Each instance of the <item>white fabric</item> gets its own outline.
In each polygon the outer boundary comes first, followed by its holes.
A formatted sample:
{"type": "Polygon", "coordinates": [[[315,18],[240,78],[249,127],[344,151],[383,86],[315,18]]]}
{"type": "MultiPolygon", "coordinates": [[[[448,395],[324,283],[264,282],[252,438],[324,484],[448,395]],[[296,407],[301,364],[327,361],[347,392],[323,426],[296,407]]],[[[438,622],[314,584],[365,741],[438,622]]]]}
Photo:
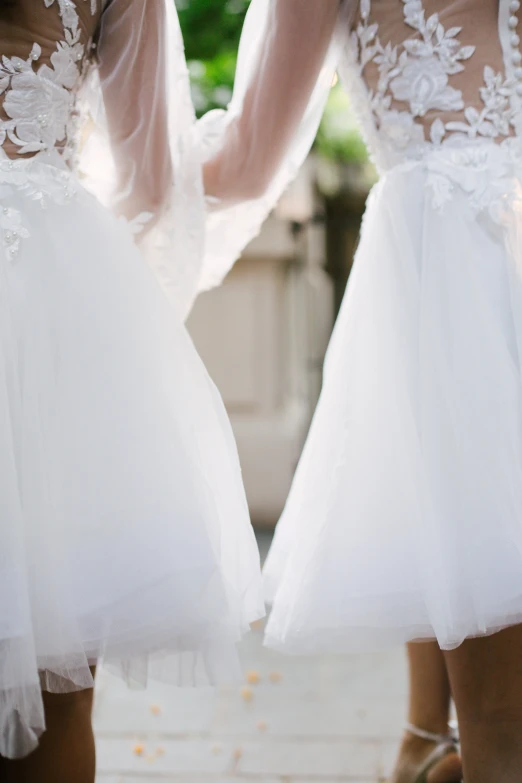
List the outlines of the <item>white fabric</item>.
{"type": "Polygon", "coordinates": [[[256,234],[305,159],[316,134],[339,57],[341,34],[354,3],[338,0],[254,0],[250,5],[241,39],[234,93],[229,110],[211,112],[195,125],[180,28],[171,1],[154,0],[111,0],[103,15],[98,48],[99,68],[94,71],[85,91],[92,123],[79,162],[86,186],[102,200],[132,221],[139,232],[138,240],[150,264],[182,316],[186,317],[198,293],[219,285],[245,246],[256,234]],[[207,211],[203,199],[200,166],[206,160],[206,171],[207,211]]]}
{"type": "Polygon", "coordinates": [[[250,524],[233,435],[223,405],[182,324],[187,291],[195,292],[201,255],[202,190],[195,147],[187,142],[193,120],[179,34],[172,4],[158,0],[113,0],[102,15],[96,2],[16,0],[12,24],[2,23],[0,85],[0,756],[18,758],[33,750],[45,726],[41,687],[58,692],[93,686],[89,665],[100,660],[130,681],[144,684],[149,674],[184,683],[229,681],[239,674],[236,643],[263,611],[258,549],[250,524]],[[170,305],[129,230],[129,220],[141,215],[141,247],[177,304],[170,305]],[[109,211],[84,188],[94,184],[117,213],[109,211]],[[74,157],[80,142],[82,182],[76,174],[74,157]],[[99,70],[93,69],[93,39],[98,41],[99,70]],[[91,117],[80,114],[88,97],[91,117]]]}
{"type": "MultiPolygon", "coordinates": [[[[327,357],[323,391],[300,466],[265,569],[267,595],[274,601],[266,637],[268,645],[291,653],[343,652],[372,649],[422,638],[436,638],[444,649],[455,647],[467,637],[488,633],[522,620],[522,461],[520,409],[522,287],[520,243],[508,241],[521,231],[514,211],[502,231],[489,215],[470,214],[467,194],[459,188],[442,212],[434,208],[428,173],[421,163],[385,174],[370,198],[353,273],[327,357]]],[[[511,181],[519,210],[520,168],[511,181]]],[[[494,148],[506,157],[506,170],[516,171],[506,152],[494,148]]]]}
{"type": "Polygon", "coordinates": [[[44,726],[38,672],[45,669],[47,688],[57,691],[92,685],[87,662],[101,659],[129,680],[145,683],[148,673],[182,683],[231,681],[239,674],[235,642],[263,612],[257,547],[250,525],[233,436],[221,401],[177,315],[143,261],[124,222],[116,220],[64,170],[72,197],[66,205],[52,201],[53,180],[60,171],[58,155],[52,165],[39,159],[19,162],[15,171],[50,187],[46,210],[0,173],[0,207],[19,211],[29,231],[15,261],[1,247],[0,408],[3,435],[0,450],[2,512],[0,530],[0,754],[19,757],[31,749],[44,726]]]}
{"type": "Polygon", "coordinates": [[[436,639],[443,649],[455,648],[466,638],[491,633],[522,620],[522,244],[522,153],[520,100],[522,79],[519,27],[519,0],[487,0],[477,12],[475,0],[453,0],[442,6],[434,0],[361,0],[352,36],[346,30],[346,45],[339,66],[382,176],[369,198],[353,272],[327,357],[322,395],[283,517],[265,567],[266,589],[274,607],[265,632],[267,645],[292,654],[375,649],[416,639],[436,639]],[[457,64],[447,57],[460,51],[467,46],[457,64]],[[498,36],[492,36],[491,18],[498,23],[498,36]],[[489,67],[500,58],[504,69],[489,67]]]}
{"type": "Polygon", "coordinates": [[[181,34],[174,3],[167,0],[111,0],[102,16],[97,47],[98,67],[92,71],[81,96],[86,117],[85,137],[79,158],[79,167],[85,186],[106,204],[133,223],[143,252],[169,297],[183,317],[187,316],[197,293],[203,260],[206,218],[201,178],[201,149],[194,139],[195,119],[181,34]]]}

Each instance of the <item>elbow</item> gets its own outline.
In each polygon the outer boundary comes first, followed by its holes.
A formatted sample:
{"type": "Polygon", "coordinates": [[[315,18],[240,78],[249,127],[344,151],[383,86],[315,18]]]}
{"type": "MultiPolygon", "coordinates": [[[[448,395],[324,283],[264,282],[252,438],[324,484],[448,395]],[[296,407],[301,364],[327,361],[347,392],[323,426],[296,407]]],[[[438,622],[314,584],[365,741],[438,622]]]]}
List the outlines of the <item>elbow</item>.
{"type": "Polygon", "coordinates": [[[239,167],[236,162],[235,170],[222,170],[226,167],[218,165],[214,161],[204,165],[204,188],[206,195],[217,199],[223,207],[233,206],[239,203],[261,199],[267,192],[271,183],[271,179],[266,169],[252,166],[246,162],[239,167]]]}
{"type": "Polygon", "coordinates": [[[271,161],[267,155],[251,155],[244,155],[240,165],[236,162],[237,167],[235,181],[235,189],[238,200],[246,201],[259,200],[265,196],[271,185],[275,171],[271,161]]]}
{"type": "Polygon", "coordinates": [[[267,194],[273,178],[268,174],[268,169],[262,169],[245,166],[241,172],[236,177],[227,200],[237,203],[258,200],[263,198],[267,194]]]}
{"type": "Polygon", "coordinates": [[[258,200],[265,196],[271,184],[271,178],[265,171],[247,176],[243,185],[243,200],[258,200]]]}

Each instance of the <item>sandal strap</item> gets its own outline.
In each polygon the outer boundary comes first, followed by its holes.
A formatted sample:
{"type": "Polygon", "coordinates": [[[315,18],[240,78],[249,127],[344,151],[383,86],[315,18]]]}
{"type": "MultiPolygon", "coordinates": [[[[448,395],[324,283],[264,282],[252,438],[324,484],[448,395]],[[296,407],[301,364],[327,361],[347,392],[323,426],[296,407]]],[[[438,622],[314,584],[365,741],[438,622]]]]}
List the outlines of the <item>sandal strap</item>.
{"type": "Polygon", "coordinates": [[[448,725],[449,729],[449,735],[454,739],[455,744],[460,745],[459,726],[457,720],[451,720],[448,725]]]}
{"type": "Polygon", "coordinates": [[[419,738],[442,745],[447,744],[455,744],[455,736],[451,728],[447,735],[438,734],[427,731],[408,722],[405,726],[405,730],[411,734],[419,738]]]}
{"type": "Polygon", "coordinates": [[[430,753],[428,757],[421,766],[418,771],[415,783],[426,783],[429,774],[442,760],[444,758],[455,752],[455,747],[451,741],[446,741],[440,744],[430,753]]]}

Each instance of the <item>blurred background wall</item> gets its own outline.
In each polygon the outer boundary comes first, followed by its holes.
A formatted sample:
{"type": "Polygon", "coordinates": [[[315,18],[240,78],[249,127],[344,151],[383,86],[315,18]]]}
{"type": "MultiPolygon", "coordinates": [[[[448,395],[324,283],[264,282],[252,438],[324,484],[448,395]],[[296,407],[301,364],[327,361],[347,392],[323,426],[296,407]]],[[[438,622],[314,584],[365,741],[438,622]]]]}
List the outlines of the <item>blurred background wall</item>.
{"type": "MultiPolygon", "coordinates": [[[[320,392],[324,355],[352,265],[364,204],[374,177],[347,98],[339,84],[334,83],[314,149],[295,183],[289,189],[255,241],[247,249],[222,287],[199,298],[188,325],[200,354],[224,397],[236,436],[253,522],[259,527],[273,527],[282,510],[320,392]]],[[[238,42],[249,0],[176,0],[184,36],[197,114],[228,105],[232,92],[238,42]]]]}

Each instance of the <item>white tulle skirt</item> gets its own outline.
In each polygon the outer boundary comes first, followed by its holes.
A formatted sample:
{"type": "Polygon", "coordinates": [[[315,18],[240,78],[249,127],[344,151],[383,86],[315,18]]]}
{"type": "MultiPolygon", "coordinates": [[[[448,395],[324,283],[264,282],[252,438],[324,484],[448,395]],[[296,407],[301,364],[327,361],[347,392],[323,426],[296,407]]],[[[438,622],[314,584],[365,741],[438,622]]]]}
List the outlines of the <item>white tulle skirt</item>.
{"type": "Polygon", "coordinates": [[[266,566],[266,587],[274,608],[267,629],[267,645],[291,653],[367,650],[411,640],[436,638],[443,648],[457,647],[466,637],[488,634],[522,620],[522,186],[520,178],[520,151],[514,142],[498,148],[494,144],[459,150],[442,150],[423,161],[399,166],[383,176],[370,197],[355,265],[327,357],[323,391],[297,475],[266,566]]]}
{"type": "Polygon", "coordinates": [[[178,682],[221,681],[237,676],[236,642],[263,610],[258,552],[248,515],[235,445],[224,407],[182,324],[137,250],[127,226],[118,221],[64,172],[62,187],[77,190],[72,199],[44,193],[61,182],[46,165],[35,162],[31,170],[45,192],[37,192],[17,163],[15,175],[0,172],[0,638],[0,756],[19,757],[33,749],[44,726],[40,685],[57,692],[93,686],[89,665],[101,659],[133,681],[144,682],[149,672],[178,682]],[[18,225],[19,254],[11,254],[13,231],[18,225]]]}

